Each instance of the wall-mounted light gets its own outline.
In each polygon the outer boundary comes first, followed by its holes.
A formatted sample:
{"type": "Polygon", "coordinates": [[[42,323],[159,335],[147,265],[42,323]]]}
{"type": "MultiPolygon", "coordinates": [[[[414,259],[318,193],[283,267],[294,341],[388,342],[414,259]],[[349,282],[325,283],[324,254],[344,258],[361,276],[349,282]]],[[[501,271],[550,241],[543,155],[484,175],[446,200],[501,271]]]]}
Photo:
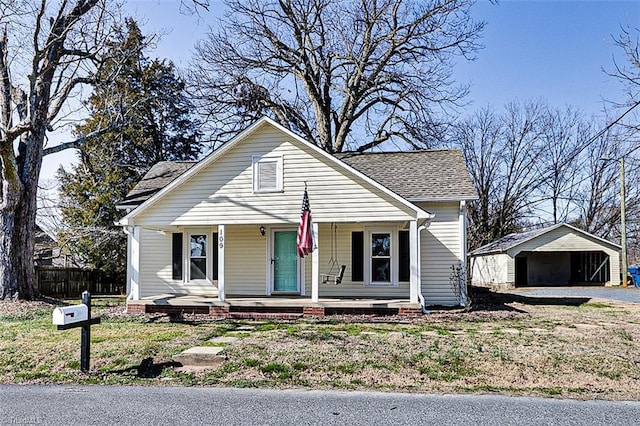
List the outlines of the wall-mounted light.
{"type": "Polygon", "coordinates": [[[264,225],[261,225],[259,229],[261,235],[264,236],[265,236],[265,229],[264,225]]]}

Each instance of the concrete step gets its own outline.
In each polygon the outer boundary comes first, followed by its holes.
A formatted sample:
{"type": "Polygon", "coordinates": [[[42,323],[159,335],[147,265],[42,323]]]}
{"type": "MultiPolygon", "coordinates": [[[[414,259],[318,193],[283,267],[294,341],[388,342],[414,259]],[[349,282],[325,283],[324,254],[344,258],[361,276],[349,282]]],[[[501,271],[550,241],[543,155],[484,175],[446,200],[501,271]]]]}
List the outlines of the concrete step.
{"type": "Polygon", "coordinates": [[[188,349],[177,355],[173,356],[173,360],[181,364],[186,367],[215,367],[225,362],[224,347],[214,346],[199,346],[188,349]]]}

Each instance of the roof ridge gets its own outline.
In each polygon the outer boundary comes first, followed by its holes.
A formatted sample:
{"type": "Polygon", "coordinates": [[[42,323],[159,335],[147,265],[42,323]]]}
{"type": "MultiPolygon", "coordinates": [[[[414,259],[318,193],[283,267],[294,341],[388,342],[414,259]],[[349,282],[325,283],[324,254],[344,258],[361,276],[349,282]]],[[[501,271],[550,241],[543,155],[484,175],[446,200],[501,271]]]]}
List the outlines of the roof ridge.
{"type": "Polygon", "coordinates": [[[346,151],[343,151],[339,153],[335,153],[338,155],[342,154],[346,155],[348,154],[361,155],[374,155],[397,154],[406,154],[423,153],[446,152],[461,152],[461,149],[457,148],[438,148],[434,149],[429,149],[407,150],[381,151],[373,152],[346,151]]]}

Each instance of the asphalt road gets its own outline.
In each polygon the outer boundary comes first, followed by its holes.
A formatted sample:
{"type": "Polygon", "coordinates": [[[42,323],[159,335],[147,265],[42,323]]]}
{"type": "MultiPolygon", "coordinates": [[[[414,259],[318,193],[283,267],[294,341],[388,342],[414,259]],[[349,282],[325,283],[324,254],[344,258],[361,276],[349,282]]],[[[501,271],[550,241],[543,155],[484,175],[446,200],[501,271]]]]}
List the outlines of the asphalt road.
{"type": "Polygon", "coordinates": [[[600,298],[635,303],[640,303],[640,288],[634,287],[620,288],[622,287],[528,287],[509,290],[507,292],[524,296],[533,296],[537,297],[541,296],[564,297],[595,298],[600,298]]]}
{"type": "Polygon", "coordinates": [[[495,395],[437,395],[291,390],[282,391],[249,389],[97,386],[34,386],[0,385],[0,425],[277,425],[445,425],[595,425],[627,425],[638,424],[640,417],[640,402],[613,402],[598,400],[585,401],[507,397],[495,395]]]}

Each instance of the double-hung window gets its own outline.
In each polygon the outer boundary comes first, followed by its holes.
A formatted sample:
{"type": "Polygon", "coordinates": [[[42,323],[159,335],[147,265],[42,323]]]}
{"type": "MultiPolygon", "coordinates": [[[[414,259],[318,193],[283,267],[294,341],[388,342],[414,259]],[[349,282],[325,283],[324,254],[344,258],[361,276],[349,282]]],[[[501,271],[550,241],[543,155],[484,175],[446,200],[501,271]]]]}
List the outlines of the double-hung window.
{"type": "Polygon", "coordinates": [[[253,192],[281,192],[283,189],[283,157],[276,155],[270,155],[266,156],[253,156],[252,160],[253,166],[253,192]]]}
{"type": "Polygon", "coordinates": [[[369,269],[370,285],[393,285],[395,280],[393,278],[393,264],[392,260],[393,248],[392,232],[376,232],[369,232],[370,254],[369,269]]]}
{"type": "Polygon", "coordinates": [[[182,281],[192,281],[201,282],[218,279],[218,232],[209,233],[205,230],[195,230],[194,232],[186,233],[173,233],[171,246],[172,252],[172,279],[182,281]]]}
{"type": "Polygon", "coordinates": [[[399,230],[388,227],[378,227],[362,231],[354,231],[351,235],[351,262],[352,282],[362,281],[365,286],[398,286],[400,282],[408,282],[410,278],[410,249],[409,232],[405,230],[399,230]]]}

